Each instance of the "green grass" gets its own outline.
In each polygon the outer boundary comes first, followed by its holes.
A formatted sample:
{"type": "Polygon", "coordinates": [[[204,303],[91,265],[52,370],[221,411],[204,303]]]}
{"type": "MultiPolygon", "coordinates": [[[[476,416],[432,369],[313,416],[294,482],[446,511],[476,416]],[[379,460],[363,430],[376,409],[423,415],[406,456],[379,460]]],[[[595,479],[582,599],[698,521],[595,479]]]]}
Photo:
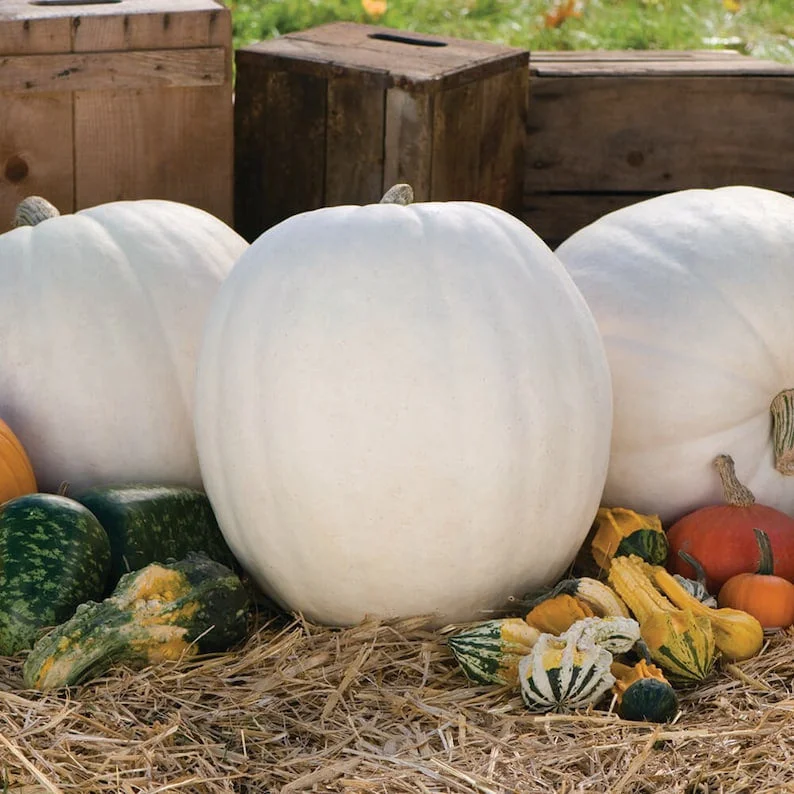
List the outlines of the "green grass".
{"type": "Polygon", "coordinates": [[[484,39],[534,50],[613,49],[700,49],[728,47],[756,57],[794,63],[794,0],[576,0],[577,16],[570,16],[557,26],[547,24],[547,15],[567,0],[388,0],[387,12],[377,20],[365,14],[360,0],[226,0],[233,12],[235,45],[239,46],[332,21],[343,20],[379,24],[400,29],[458,37],[484,39]]]}

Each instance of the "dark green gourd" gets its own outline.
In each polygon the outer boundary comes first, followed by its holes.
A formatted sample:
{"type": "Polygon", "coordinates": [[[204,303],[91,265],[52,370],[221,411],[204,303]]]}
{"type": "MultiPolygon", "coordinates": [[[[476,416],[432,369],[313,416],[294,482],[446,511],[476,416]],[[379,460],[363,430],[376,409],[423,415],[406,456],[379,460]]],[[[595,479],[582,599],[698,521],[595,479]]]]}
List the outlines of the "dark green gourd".
{"type": "Polygon", "coordinates": [[[111,567],[106,594],[110,592],[123,574],[140,569],[153,562],[165,562],[171,559],[181,559],[191,552],[202,552],[212,559],[233,568],[238,566],[224,539],[207,496],[202,492],[188,487],[132,484],[97,487],[82,491],[73,497],[95,514],[107,533],[111,550],[111,567]]]}
{"type": "Polygon", "coordinates": [[[12,655],[18,651],[31,648],[41,629],[60,623],[70,617],[81,602],[102,597],[110,566],[110,549],[108,537],[98,520],[86,507],[67,497],[53,494],[30,494],[12,499],[0,506],[0,655],[12,655]]]}

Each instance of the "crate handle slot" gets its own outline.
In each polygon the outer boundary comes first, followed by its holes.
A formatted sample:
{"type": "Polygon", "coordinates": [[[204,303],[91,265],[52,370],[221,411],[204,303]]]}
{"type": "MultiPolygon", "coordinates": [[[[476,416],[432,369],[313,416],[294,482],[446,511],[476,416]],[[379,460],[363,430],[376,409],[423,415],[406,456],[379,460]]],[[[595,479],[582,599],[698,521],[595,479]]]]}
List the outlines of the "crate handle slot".
{"type": "Polygon", "coordinates": [[[411,37],[406,35],[402,35],[386,33],[372,33],[367,36],[373,39],[430,47],[444,47],[448,44],[442,41],[421,39],[411,37]]]}

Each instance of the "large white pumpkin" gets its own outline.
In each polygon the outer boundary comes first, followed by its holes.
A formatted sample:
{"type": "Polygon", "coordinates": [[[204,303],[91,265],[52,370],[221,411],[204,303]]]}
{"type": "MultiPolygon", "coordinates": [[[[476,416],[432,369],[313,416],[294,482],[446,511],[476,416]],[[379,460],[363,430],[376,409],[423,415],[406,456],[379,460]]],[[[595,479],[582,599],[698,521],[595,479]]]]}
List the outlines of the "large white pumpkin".
{"type": "Polygon", "coordinates": [[[604,496],[605,503],[660,514],[667,523],[703,505],[723,502],[722,487],[712,462],[719,453],[733,456],[739,478],[751,489],[758,501],[794,513],[794,479],[776,470],[770,404],[780,392],[794,387],[794,198],[754,187],[734,186],[712,190],[688,190],[657,197],[611,213],[574,234],[556,250],[595,315],[605,343],[612,373],[615,415],[610,468],[604,496]]]}
{"type": "Polygon", "coordinates": [[[610,378],[601,340],[587,306],[553,253],[522,223],[502,211],[480,204],[451,202],[333,207],[295,216],[264,233],[239,260],[211,308],[199,361],[195,421],[204,483],[227,541],[243,565],[278,603],[323,624],[346,625],[370,615],[395,616],[436,613],[437,622],[485,618],[511,596],[555,580],[571,561],[595,517],[605,478],[611,422],[610,378]]]}
{"type": "Polygon", "coordinates": [[[195,365],[205,314],[216,291],[247,243],[223,222],[198,209],[168,201],[148,200],[111,203],[13,229],[0,236],[0,416],[12,427],[29,454],[41,489],[54,490],[65,480],[75,489],[115,481],[201,484],[192,420],[195,365]]]}

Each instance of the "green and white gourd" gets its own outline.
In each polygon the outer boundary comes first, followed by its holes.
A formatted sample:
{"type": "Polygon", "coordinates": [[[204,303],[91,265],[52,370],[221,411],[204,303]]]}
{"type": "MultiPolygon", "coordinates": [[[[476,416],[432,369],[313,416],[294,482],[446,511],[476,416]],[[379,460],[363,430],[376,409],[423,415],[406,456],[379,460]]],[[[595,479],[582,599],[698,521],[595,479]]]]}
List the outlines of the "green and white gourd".
{"type": "Polygon", "coordinates": [[[607,618],[588,618],[575,623],[561,635],[542,634],[528,655],[522,657],[518,664],[518,676],[522,699],[527,708],[532,711],[569,711],[596,703],[610,690],[616,680],[610,671],[614,653],[629,651],[640,638],[639,624],[631,618],[611,617],[607,618]]]}
{"type": "Polygon", "coordinates": [[[520,659],[530,652],[541,633],[521,618],[504,618],[484,622],[448,638],[447,643],[460,667],[470,680],[479,684],[493,684],[514,686],[518,684],[518,664],[520,659]]]}

